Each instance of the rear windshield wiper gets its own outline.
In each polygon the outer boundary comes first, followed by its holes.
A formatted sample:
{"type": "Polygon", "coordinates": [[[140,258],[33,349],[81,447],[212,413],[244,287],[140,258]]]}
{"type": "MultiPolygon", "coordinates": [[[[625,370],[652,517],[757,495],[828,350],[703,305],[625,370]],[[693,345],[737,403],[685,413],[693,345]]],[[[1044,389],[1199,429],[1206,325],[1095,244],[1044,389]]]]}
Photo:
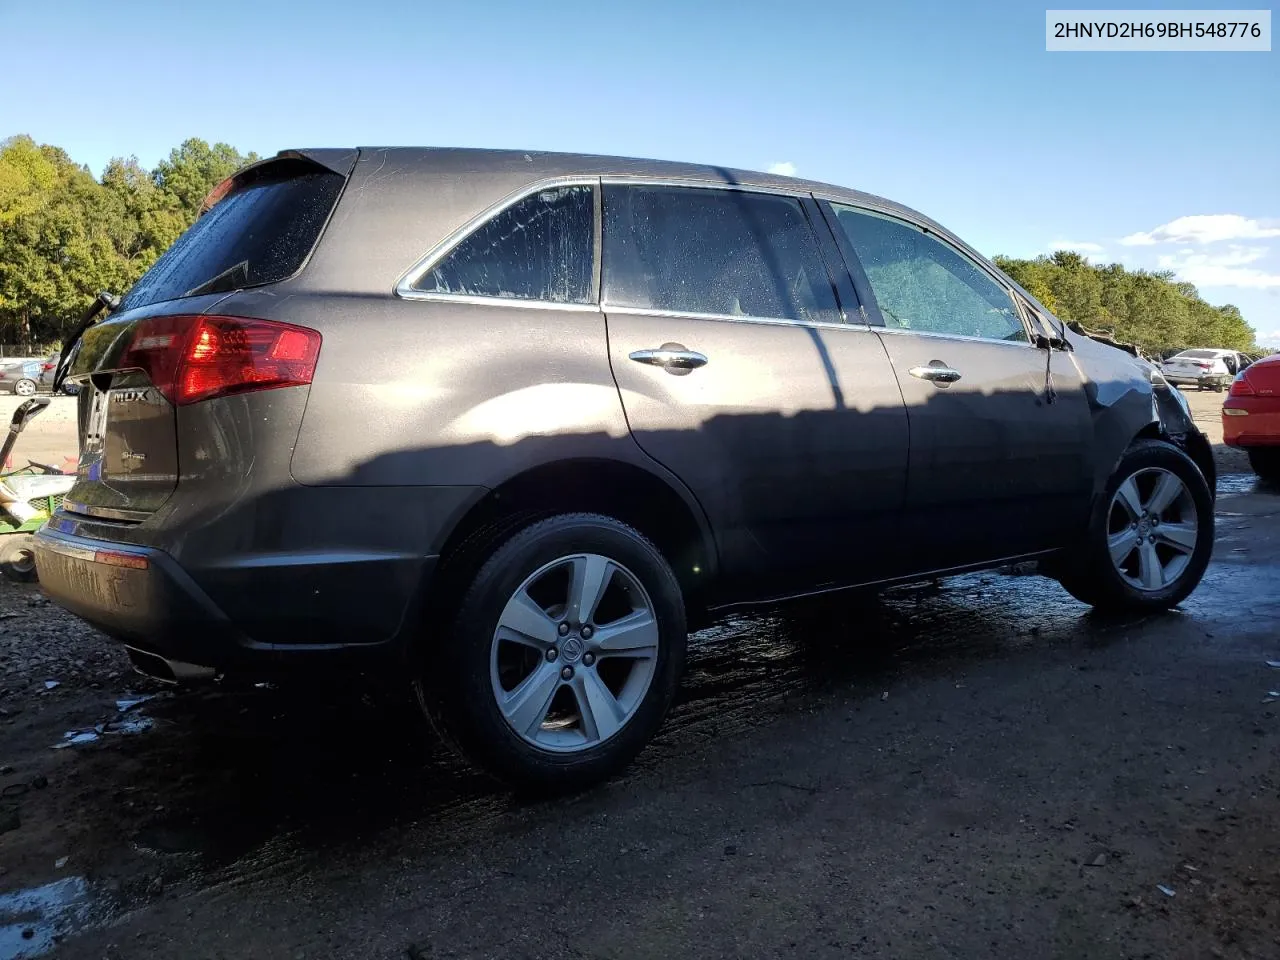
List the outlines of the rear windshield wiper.
{"type": "Polygon", "coordinates": [[[183,296],[188,297],[232,291],[249,285],[249,267],[247,259],[233,265],[212,278],[186,292],[183,296]]]}
{"type": "Polygon", "coordinates": [[[55,394],[61,387],[69,371],[69,360],[84,333],[103,309],[116,310],[120,303],[120,298],[106,291],[100,291],[71,334],[64,342],[55,371],[52,388],[55,394]]]}

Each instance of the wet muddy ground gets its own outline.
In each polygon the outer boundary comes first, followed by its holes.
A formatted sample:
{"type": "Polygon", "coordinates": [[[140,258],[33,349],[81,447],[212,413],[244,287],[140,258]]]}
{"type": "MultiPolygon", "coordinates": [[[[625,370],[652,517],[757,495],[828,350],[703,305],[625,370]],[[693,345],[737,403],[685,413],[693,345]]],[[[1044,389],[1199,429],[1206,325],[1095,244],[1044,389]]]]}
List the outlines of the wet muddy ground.
{"type": "Polygon", "coordinates": [[[581,797],[533,803],[513,798],[459,766],[436,745],[397,693],[221,686],[177,695],[132,673],[120,652],[28,588],[0,582],[0,957],[348,958],[781,956],[984,957],[1280,957],[1280,670],[1265,663],[1280,656],[1280,494],[1231,474],[1222,479],[1216,559],[1201,589],[1176,613],[1134,622],[1099,620],[1043,578],[990,572],[892,592],[879,600],[831,599],[727,618],[695,638],[681,702],[660,737],[623,778],[581,797]]]}

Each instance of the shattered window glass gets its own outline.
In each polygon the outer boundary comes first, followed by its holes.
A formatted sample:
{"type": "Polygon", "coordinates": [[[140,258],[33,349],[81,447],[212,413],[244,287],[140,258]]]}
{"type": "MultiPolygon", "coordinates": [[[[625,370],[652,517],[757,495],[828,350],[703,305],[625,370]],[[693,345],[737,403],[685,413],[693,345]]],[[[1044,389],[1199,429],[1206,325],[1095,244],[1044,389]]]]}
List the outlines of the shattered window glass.
{"type": "Polygon", "coordinates": [[[430,292],[562,303],[590,303],[592,298],[594,205],[591,186],[565,186],[538,191],[499,213],[464,239],[440,264],[417,281],[415,289],[430,292]]]}
{"type": "Polygon", "coordinates": [[[949,245],[906,222],[848,207],[836,206],[837,218],[867,276],[887,327],[1026,343],[1027,333],[1008,293],[984,271],[949,245]]]}
{"type": "Polygon", "coordinates": [[[126,310],[166,300],[234,290],[281,281],[297,272],[314,246],[345,182],[342,176],[320,169],[308,161],[289,160],[274,161],[242,176],[230,193],[203,214],[129,290],[119,309],[126,310]]]}
{"type": "Polygon", "coordinates": [[[841,321],[831,284],[814,235],[801,205],[795,198],[754,192],[700,188],[627,185],[604,188],[604,300],[612,305],[683,313],[831,322],[841,321]]]}

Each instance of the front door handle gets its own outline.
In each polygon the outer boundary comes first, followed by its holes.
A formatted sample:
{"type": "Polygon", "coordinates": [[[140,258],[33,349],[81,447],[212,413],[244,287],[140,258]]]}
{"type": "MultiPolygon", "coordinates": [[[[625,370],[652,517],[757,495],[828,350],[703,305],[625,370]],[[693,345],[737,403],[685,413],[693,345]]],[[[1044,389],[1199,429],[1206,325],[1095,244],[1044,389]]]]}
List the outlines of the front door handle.
{"type": "Polygon", "coordinates": [[[959,381],[962,376],[959,371],[941,364],[935,361],[935,363],[927,366],[919,366],[911,368],[909,372],[912,376],[935,383],[948,384],[959,381]]]}
{"type": "Polygon", "coordinates": [[[670,373],[686,373],[708,364],[708,357],[698,352],[686,349],[682,344],[668,343],[659,348],[637,350],[629,353],[629,359],[641,363],[662,367],[670,373]]]}

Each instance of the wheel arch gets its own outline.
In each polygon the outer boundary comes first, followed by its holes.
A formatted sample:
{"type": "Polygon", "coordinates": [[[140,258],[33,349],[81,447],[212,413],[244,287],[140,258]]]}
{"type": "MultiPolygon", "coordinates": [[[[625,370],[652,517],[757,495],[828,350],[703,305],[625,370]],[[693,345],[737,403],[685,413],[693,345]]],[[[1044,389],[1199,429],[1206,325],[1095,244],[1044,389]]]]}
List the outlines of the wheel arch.
{"type": "Polygon", "coordinates": [[[440,547],[441,565],[429,592],[428,606],[436,608],[457,598],[495,544],[540,518],[571,511],[601,513],[628,524],[652,540],[670,564],[680,584],[691,622],[700,613],[719,568],[715,537],[700,504],[678,480],[629,461],[597,457],[577,457],[530,466],[495,486],[460,517],[440,547]]]}

